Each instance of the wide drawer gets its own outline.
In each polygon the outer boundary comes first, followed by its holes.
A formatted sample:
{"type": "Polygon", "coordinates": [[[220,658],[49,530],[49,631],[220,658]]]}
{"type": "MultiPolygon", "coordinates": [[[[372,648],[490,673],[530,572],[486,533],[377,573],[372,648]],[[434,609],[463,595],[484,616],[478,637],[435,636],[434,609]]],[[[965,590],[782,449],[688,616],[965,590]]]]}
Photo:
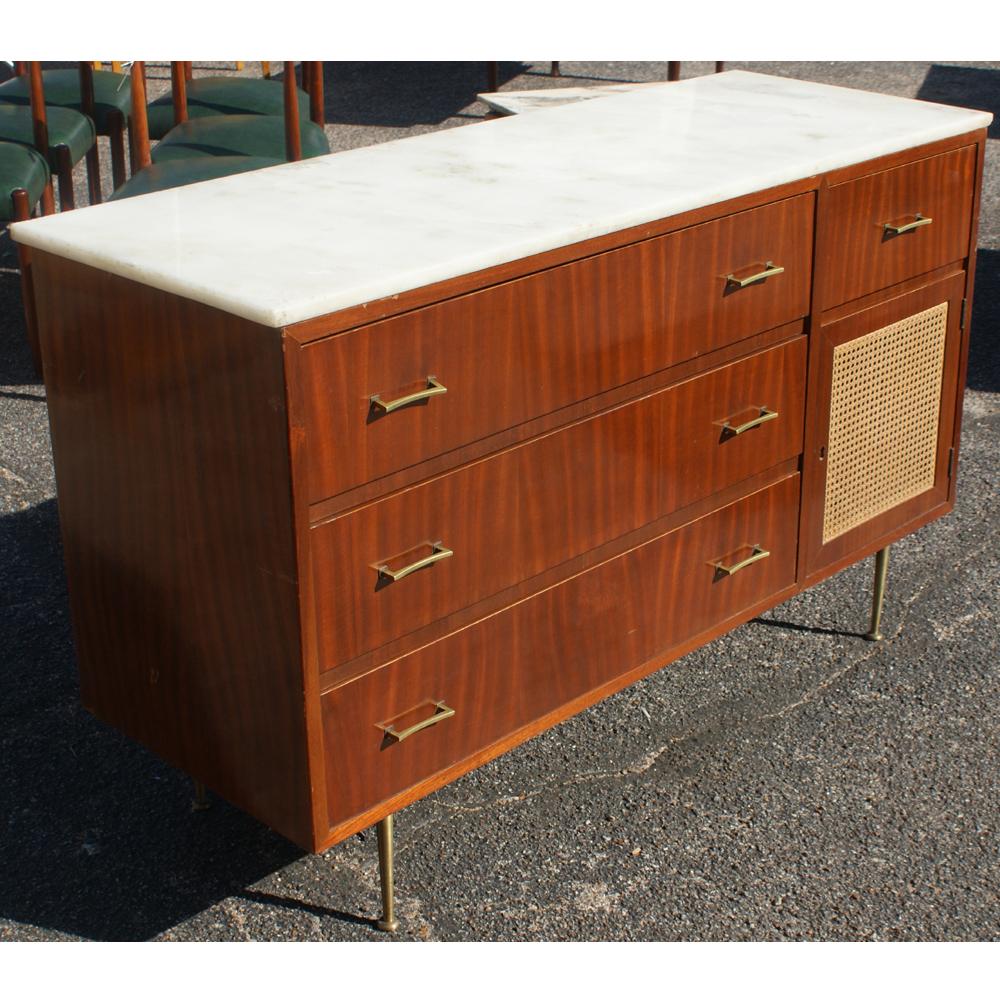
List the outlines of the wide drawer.
{"type": "Polygon", "coordinates": [[[548,270],[336,336],[304,347],[299,385],[307,431],[309,498],[315,502],[702,354],[804,316],[808,313],[814,197],[809,193],[548,270]],[[429,388],[438,393],[386,413],[385,406],[429,388]],[[784,272],[739,287],[737,283],[767,270],[768,263],[784,272]]]}
{"type": "Polygon", "coordinates": [[[800,337],[423,483],[312,528],[312,553],[321,669],[328,669],[588,551],[801,453],[806,338],[800,337]]]}
{"type": "Polygon", "coordinates": [[[976,162],[976,147],[969,146],[830,187],[824,205],[826,259],[822,264],[823,308],[828,308],[965,258],[968,252],[976,162]]]}
{"type": "Polygon", "coordinates": [[[592,569],[515,606],[328,692],[322,699],[329,819],[333,827],[484,749],[529,724],[661,655],[666,659],[673,648],[773,596],[794,583],[799,479],[797,474],[592,569]]]}

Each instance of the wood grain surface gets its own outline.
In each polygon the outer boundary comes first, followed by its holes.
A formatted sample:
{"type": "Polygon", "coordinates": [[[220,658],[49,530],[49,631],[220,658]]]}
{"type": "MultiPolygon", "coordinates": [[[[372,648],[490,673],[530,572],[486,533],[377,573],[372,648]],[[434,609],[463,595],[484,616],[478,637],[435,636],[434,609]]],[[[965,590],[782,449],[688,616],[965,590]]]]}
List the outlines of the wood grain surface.
{"type": "Polygon", "coordinates": [[[644,525],[801,453],[806,339],[800,338],[668,388],[314,527],[312,559],[321,670],[325,670],[644,525]],[[438,541],[454,555],[392,583],[378,572],[382,564],[395,571],[432,554],[438,541]],[[779,416],[737,436],[723,429],[756,419],[766,407],[779,416]]]}
{"type": "Polygon", "coordinates": [[[803,195],[477,292],[306,346],[301,382],[310,454],[310,498],[313,503],[517,424],[804,316],[809,312],[813,196],[803,195]],[[448,393],[382,416],[372,409],[371,396],[394,399],[426,387],[428,375],[437,377],[448,393]],[[730,272],[745,277],[760,270],[768,260],[785,267],[785,273],[738,290],[726,281],[730,272]]]}
{"type": "Polygon", "coordinates": [[[452,765],[510,733],[663,652],[692,635],[787,587],[794,581],[799,478],[795,475],[606,563],[492,617],[324,695],[323,710],[327,747],[327,799],[331,827],[346,823],[357,814],[452,765]],[[401,729],[435,712],[440,700],[456,714],[400,743],[387,738],[381,726],[393,722],[401,729]],[[753,545],[762,545],[771,555],[731,576],[721,575],[714,563],[745,558],[753,545]]]}
{"type": "Polygon", "coordinates": [[[818,276],[821,305],[826,309],[966,257],[971,219],[970,208],[976,175],[977,148],[971,145],[831,187],[823,209],[832,234],[818,276]],[[914,221],[919,214],[932,220],[930,224],[896,236],[886,232],[884,224],[900,225],[914,221]]]}
{"type": "Polygon", "coordinates": [[[83,703],[88,709],[294,841],[306,847],[314,844],[298,619],[298,597],[280,333],[128,280],[35,251],[33,264],[62,531],[83,703]]]}

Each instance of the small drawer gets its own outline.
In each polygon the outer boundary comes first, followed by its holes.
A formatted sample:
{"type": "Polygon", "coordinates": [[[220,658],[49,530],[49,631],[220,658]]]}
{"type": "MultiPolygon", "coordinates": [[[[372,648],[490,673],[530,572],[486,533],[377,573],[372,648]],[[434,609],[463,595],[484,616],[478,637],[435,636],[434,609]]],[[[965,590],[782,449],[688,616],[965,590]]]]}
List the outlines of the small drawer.
{"type": "Polygon", "coordinates": [[[314,503],[679,363],[800,318],[808,313],[814,197],[806,194],[547,270],[304,346],[299,391],[307,432],[309,499],[314,503]]]}
{"type": "Polygon", "coordinates": [[[823,205],[826,257],[821,270],[823,308],[830,308],[967,257],[976,166],[976,147],[970,146],[832,186],[823,205]]]}
{"type": "Polygon", "coordinates": [[[320,668],[324,671],[523,581],[800,454],[802,443],[806,337],[800,337],[623,405],[324,522],[311,529],[320,668]]]}
{"type": "Polygon", "coordinates": [[[332,827],[472,756],[539,719],[661,656],[666,661],[674,647],[728,621],[794,583],[799,476],[795,474],[484,620],[327,692],[322,700],[329,820],[332,827]]]}

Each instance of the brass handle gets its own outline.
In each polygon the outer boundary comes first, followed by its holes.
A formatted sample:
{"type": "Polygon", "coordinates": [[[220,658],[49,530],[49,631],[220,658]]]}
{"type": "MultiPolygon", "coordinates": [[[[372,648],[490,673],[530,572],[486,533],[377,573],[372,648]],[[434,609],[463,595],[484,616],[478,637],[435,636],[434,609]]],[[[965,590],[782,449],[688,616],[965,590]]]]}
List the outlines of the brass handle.
{"type": "Polygon", "coordinates": [[[413,725],[402,731],[397,731],[392,724],[382,727],[386,735],[397,742],[401,742],[420,731],[436,724],[455,715],[455,709],[448,707],[442,700],[434,703],[436,709],[435,713],[422,721],[413,725]]]}
{"type": "Polygon", "coordinates": [[[432,543],[433,550],[432,554],[398,570],[391,570],[386,563],[377,567],[378,574],[393,581],[397,581],[418,570],[453,556],[453,551],[443,546],[440,542],[432,543]]]}
{"type": "Polygon", "coordinates": [[[380,394],[376,394],[370,397],[370,402],[372,406],[386,413],[390,413],[406,405],[446,393],[448,389],[440,383],[435,376],[427,376],[427,388],[411,394],[392,400],[383,400],[380,394]]]}
{"type": "Polygon", "coordinates": [[[728,284],[738,288],[742,288],[761,281],[773,276],[784,273],[784,267],[774,266],[771,261],[767,261],[764,266],[764,270],[744,278],[737,278],[734,274],[730,273],[726,278],[728,284]]]}
{"type": "Polygon", "coordinates": [[[916,213],[914,221],[898,226],[887,222],[883,224],[883,232],[893,235],[899,235],[916,229],[923,226],[929,225],[934,221],[930,218],[925,217],[919,213],[916,213]]]}
{"type": "Polygon", "coordinates": [[[753,547],[753,553],[745,559],[737,563],[730,566],[725,565],[721,562],[717,562],[713,564],[719,572],[725,575],[732,575],[752,564],[762,560],[770,556],[770,552],[764,549],[759,545],[755,544],[753,547]]]}
{"type": "Polygon", "coordinates": [[[760,412],[758,416],[740,425],[734,426],[730,424],[728,420],[723,424],[723,431],[729,436],[736,436],[744,433],[767,422],[778,418],[780,412],[771,410],[765,407],[761,407],[760,412]]]}

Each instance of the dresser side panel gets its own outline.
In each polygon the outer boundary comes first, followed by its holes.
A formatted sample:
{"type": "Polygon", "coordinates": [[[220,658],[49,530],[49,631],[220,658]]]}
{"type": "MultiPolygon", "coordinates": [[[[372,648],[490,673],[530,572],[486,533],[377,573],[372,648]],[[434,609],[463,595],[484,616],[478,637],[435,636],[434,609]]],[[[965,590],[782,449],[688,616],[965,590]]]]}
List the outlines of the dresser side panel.
{"type": "Polygon", "coordinates": [[[83,702],[88,709],[303,847],[312,844],[295,552],[281,334],[204,306],[82,265],[38,253],[34,268],[61,524],[83,702]]]}

